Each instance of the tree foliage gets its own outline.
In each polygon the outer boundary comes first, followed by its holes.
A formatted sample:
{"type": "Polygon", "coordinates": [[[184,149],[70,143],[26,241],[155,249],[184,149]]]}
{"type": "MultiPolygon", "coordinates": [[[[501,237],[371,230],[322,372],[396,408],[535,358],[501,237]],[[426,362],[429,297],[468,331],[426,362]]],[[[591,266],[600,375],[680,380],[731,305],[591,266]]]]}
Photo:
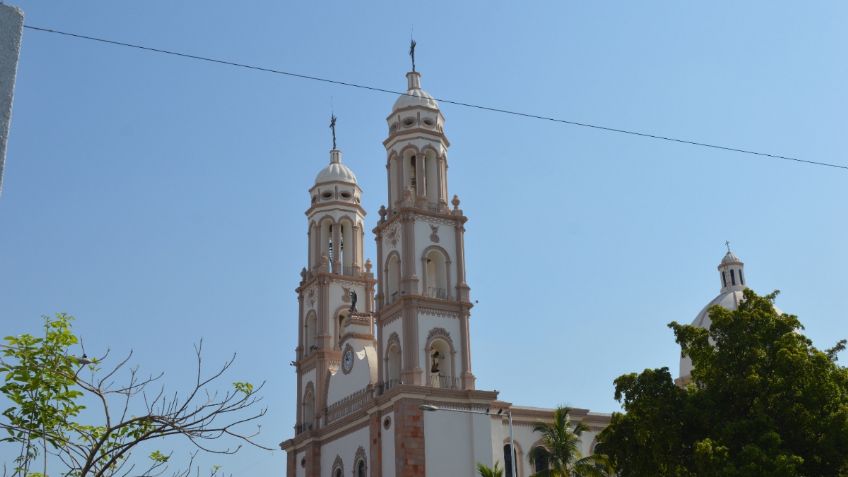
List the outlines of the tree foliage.
{"type": "Polygon", "coordinates": [[[709,311],[712,324],[709,330],[674,322],[670,325],[683,352],[693,360],[692,380],[684,389],[675,385],[667,368],[653,369],[621,376],[615,380],[615,398],[621,402],[626,413],[614,413],[610,426],[600,435],[599,452],[606,453],[621,477],[757,476],[848,476],[848,370],[836,364],[836,354],[846,346],[844,340],[829,350],[820,351],[800,332],[803,328],[796,316],[778,313],[773,305],[777,292],[762,297],[745,289],[744,298],[735,312],[716,306],[709,311]]]}
{"type": "MultiPolygon", "coordinates": [[[[144,459],[129,459],[142,444],[172,436],[185,438],[199,451],[232,455],[245,443],[264,448],[253,440],[259,431],[244,433],[241,426],[263,417],[266,410],[257,408],[261,399],[258,394],[262,387],[238,380],[228,392],[211,389],[232,365],[235,355],[213,373],[204,373],[202,363],[202,343],[195,347],[196,359],[195,379],[186,393],[166,392],[164,388],[148,389],[163,376],[142,376],[136,367],[128,367],[132,352],[112,367],[104,368],[109,352],[96,359],[87,359],[83,349],[79,357],[71,351],[80,343],[71,328],[72,316],[58,313],[55,317],[43,317],[43,336],[24,335],[6,337],[0,360],[0,373],[5,377],[0,390],[12,405],[1,413],[0,429],[7,431],[0,441],[18,444],[21,448],[11,475],[25,477],[47,475],[48,461],[59,463],[62,475],[77,477],[105,477],[135,475],[162,475],[172,455],[155,449],[144,459]],[[42,472],[32,472],[37,459],[41,461],[42,472]],[[218,444],[218,439],[226,437],[235,443],[218,444]],[[98,422],[85,422],[82,417],[90,420],[99,414],[98,422]],[[127,377],[122,384],[117,384],[122,375],[127,377]]],[[[186,476],[193,472],[194,452],[185,469],[173,475],[186,476]]],[[[220,468],[215,467],[209,475],[220,475],[220,468]]]]}
{"type": "Polygon", "coordinates": [[[499,461],[495,463],[494,467],[489,467],[483,464],[478,462],[476,466],[478,473],[480,477],[503,477],[504,470],[501,466],[499,461]]]}
{"type": "Polygon", "coordinates": [[[528,458],[534,464],[538,458],[548,463],[548,469],[533,475],[540,477],[602,477],[608,475],[608,467],[602,457],[592,455],[583,457],[580,450],[581,434],[589,429],[583,422],[572,423],[569,414],[571,409],[560,406],[554,410],[552,422],[540,422],[534,425],[534,432],[541,434],[540,444],[529,451],[528,458]]]}

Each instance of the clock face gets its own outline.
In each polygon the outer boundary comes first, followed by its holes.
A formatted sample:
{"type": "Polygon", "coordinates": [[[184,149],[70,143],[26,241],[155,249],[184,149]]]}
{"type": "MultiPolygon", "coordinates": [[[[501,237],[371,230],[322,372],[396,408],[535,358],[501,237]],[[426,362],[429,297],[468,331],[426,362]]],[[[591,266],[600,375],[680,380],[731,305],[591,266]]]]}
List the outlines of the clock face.
{"type": "Polygon", "coordinates": [[[349,373],[352,368],[353,362],[353,350],[349,348],[345,350],[342,360],[342,367],[344,372],[349,373]]]}

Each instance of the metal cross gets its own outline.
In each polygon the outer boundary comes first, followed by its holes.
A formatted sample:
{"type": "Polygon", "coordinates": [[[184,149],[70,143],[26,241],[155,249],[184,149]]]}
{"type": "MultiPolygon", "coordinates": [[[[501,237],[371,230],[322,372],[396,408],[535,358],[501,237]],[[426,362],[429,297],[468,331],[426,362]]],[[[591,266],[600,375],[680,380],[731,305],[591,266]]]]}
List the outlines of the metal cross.
{"type": "Polygon", "coordinates": [[[412,62],[412,71],[415,72],[415,51],[416,43],[414,39],[411,39],[410,43],[410,47],[409,54],[411,58],[412,62]]]}
{"type": "Polygon", "coordinates": [[[332,133],[332,138],[333,150],[337,149],[336,148],[336,132],[335,128],[337,119],[335,115],[331,113],[330,129],[331,127],[332,133]]]}
{"type": "Polygon", "coordinates": [[[728,252],[729,254],[731,250],[730,249],[730,242],[728,241],[725,242],[728,252]]]}

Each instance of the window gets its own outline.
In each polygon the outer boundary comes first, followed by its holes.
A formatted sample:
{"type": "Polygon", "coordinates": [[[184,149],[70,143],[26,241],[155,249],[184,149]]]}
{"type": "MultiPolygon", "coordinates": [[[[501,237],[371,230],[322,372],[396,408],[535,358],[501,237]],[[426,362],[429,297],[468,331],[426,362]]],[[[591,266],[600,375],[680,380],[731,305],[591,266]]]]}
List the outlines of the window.
{"type": "Polygon", "coordinates": [[[730,270],[731,282],[734,287],[736,285],[735,270],[732,269],[730,270]]]}
{"type": "Polygon", "coordinates": [[[534,472],[538,473],[543,471],[548,470],[549,466],[548,460],[546,455],[542,455],[539,453],[534,461],[534,472]]]}
{"type": "Polygon", "coordinates": [[[359,460],[356,466],[356,477],[367,477],[366,472],[366,465],[364,460],[359,460]]]}
{"type": "Polygon", "coordinates": [[[740,284],[743,285],[744,285],[744,282],[743,273],[741,269],[739,270],[739,274],[740,284]]]}
{"type": "Polygon", "coordinates": [[[727,285],[726,272],[723,271],[721,275],[722,277],[722,279],[723,287],[727,287],[727,285]]]}
{"type": "Polygon", "coordinates": [[[504,475],[507,477],[517,477],[513,475],[513,467],[512,463],[514,457],[517,463],[518,461],[516,452],[510,452],[510,445],[506,444],[503,448],[504,458],[504,475]]]}
{"type": "Polygon", "coordinates": [[[334,473],[333,476],[334,477],[343,477],[343,473],[342,469],[337,468],[334,473]]]}

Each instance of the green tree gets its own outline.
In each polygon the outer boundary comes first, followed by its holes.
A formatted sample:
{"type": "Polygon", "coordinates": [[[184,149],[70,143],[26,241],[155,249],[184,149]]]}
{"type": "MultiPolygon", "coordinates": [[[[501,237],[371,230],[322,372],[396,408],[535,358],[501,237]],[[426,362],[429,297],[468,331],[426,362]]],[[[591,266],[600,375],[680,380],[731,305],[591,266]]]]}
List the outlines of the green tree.
{"type": "MultiPolygon", "coordinates": [[[[0,391],[12,405],[2,412],[1,429],[7,431],[0,441],[18,444],[21,448],[11,475],[20,477],[47,476],[48,456],[62,468],[61,474],[76,477],[105,477],[133,475],[160,475],[165,469],[172,455],[154,449],[143,459],[131,459],[133,451],[143,448],[142,444],[172,436],[185,438],[199,450],[227,454],[236,453],[244,442],[263,448],[253,440],[258,432],[244,433],[241,427],[264,416],[266,409],[255,410],[261,400],[257,393],[264,387],[236,381],[229,391],[219,392],[212,388],[231,366],[236,356],[211,373],[204,373],[202,365],[202,343],[195,347],[197,364],[196,378],[186,393],[167,392],[161,388],[149,392],[147,388],[163,375],[142,377],[136,367],[126,367],[133,353],[109,368],[103,368],[108,352],[98,359],[87,359],[82,348],[80,353],[73,352],[80,342],[71,329],[72,316],[64,314],[43,318],[43,335],[39,337],[28,334],[6,337],[0,356],[0,373],[4,378],[0,391]],[[230,446],[216,444],[221,437],[235,440],[237,444],[230,446]],[[41,456],[41,472],[33,472],[33,465],[41,456]],[[98,413],[102,416],[99,422],[90,422],[98,413]],[[117,384],[121,375],[127,376],[123,384],[117,384]]],[[[192,455],[185,470],[174,475],[189,475],[196,453],[192,455]]],[[[219,475],[217,467],[210,475],[219,475]]]]}
{"type": "Polygon", "coordinates": [[[777,313],[773,304],[777,292],[762,297],[745,289],[744,298],[735,312],[715,306],[710,310],[711,330],[674,323],[670,325],[682,350],[693,362],[692,381],[684,388],[675,386],[667,367],[622,376],[615,380],[615,398],[621,402],[626,413],[614,413],[610,426],[601,433],[599,451],[607,455],[621,477],[756,476],[848,476],[848,370],[836,363],[837,353],[845,348],[845,340],[828,350],[820,351],[800,332],[803,328],[797,316],[777,313]]]}
{"type": "Polygon", "coordinates": [[[569,416],[570,408],[560,406],[555,409],[552,422],[539,422],[534,427],[534,431],[541,434],[541,444],[530,451],[528,457],[532,465],[539,458],[548,463],[548,469],[534,474],[539,477],[571,477],[575,476],[586,477],[604,476],[608,475],[608,467],[602,457],[591,455],[583,458],[580,450],[581,434],[589,428],[581,422],[572,423],[569,416]]]}
{"type": "Polygon", "coordinates": [[[477,463],[477,471],[480,477],[503,477],[503,468],[500,467],[500,462],[495,462],[494,467],[489,467],[481,463],[477,463]]]}

